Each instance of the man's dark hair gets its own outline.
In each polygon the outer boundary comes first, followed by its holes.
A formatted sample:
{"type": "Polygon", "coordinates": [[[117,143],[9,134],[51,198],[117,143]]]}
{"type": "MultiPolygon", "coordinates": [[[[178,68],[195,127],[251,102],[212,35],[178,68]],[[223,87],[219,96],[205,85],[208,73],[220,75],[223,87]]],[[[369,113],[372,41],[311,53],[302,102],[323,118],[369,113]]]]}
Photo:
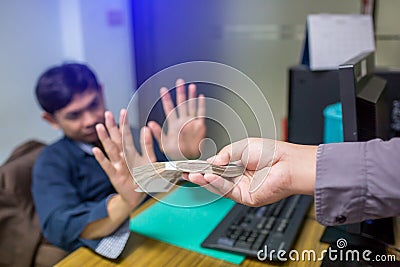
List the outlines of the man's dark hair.
{"type": "Polygon", "coordinates": [[[51,114],[68,105],[71,101],[74,95],[81,93],[89,89],[99,90],[100,88],[95,74],[87,65],[76,63],[70,63],[52,67],[44,72],[39,78],[35,90],[36,97],[43,110],[51,114]]]}

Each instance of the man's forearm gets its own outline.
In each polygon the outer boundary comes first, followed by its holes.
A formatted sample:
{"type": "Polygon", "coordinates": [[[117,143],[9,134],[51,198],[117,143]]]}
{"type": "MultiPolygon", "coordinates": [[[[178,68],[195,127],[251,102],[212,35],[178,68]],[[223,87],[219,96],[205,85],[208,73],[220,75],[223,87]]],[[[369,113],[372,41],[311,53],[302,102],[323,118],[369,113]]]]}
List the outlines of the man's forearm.
{"type": "Polygon", "coordinates": [[[136,206],[132,206],[127,204],[122,198],[119,194],[115,195],[109,199],[107,206],[108,217],[92,222],[87,225],[82,232],[80,236],[81,238],[90,239],[95,239],[107,236],[113,233],[129,216],[131,212],[136,206]]]}

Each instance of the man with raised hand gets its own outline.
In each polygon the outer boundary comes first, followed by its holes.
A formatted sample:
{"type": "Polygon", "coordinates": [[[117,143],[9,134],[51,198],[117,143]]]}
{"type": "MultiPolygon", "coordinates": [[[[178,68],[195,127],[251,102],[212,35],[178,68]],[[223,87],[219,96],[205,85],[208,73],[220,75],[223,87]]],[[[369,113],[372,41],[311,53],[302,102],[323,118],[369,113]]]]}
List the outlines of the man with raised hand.
{"type": "MultiPolygon", "coordinates": [[[[44,236],[48,241],[67,251],[72,251],[82,246],[87,246],[102,255],[111,258],[119,257],[129,236],[129,214],[144,198],[143,193],[135,192],[135,186],[122,155],[121,130],[115,123],[111,112],[106,112],[102,86],[98,82],[94,72],[85,64],[71,63],[49,68],[39,77],[35,91],[38,102],[43,110],[41,117],[56,129],[60,129],[65,136],[44,148],[35,163],[33,175],[32,193],[44,236]],[[105,142],[105,147],[101,146],[101,141],[105,142]]],[[[130,151],[134,166],[137,166],[154,161],[162,155],[153,150],[152,132],[160,143],[160,147],[167,157],[195,157],[200,154],[199,145],[205,134],[204,118],[196,118],[197,116],[204,117],[205,108],[204,96],[196,97],[196,86],[189,85],[189,100],[198,101],[198,105],[193,109],[186,105],[186,94],[183,80],[177,80],[177,100],[179,116],[168,116],[168,133],[161,133],[161,127],[154,122],[141,129],[140,143],[142,154],[138,153],[134,146],[130,151]],[[164,140],[170,142],[178,145],[164,145],[164,140]],[[188,115],[184,115],[184,105],[188,115]]],[[[162,88],[162,102],[167,115],[176,111],[169,93],[162,88]]],[[[120,116],[120,126],[126,116],[126,111],[122,110],[120,116]]]]}

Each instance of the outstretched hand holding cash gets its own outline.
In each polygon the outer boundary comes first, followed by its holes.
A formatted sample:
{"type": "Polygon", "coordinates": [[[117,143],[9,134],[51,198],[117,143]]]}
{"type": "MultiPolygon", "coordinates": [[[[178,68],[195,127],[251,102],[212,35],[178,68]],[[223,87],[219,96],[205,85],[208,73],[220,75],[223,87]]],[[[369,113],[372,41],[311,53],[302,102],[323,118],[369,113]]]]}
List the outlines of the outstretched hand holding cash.
{"type": "Polygon", "coordinates": [[[154,163],[138,167],[133,169],[135,180],[145,192],[167,192],[181,176],[190,181],[204,187],[210,191],[249,206],[259,206],[275,202],[292,194],[312,194],[314,190],[317,146],[302,146],[268,139],[254,138],[248,138],[232,144],[225,147],[215,156],[206,161],[193,160],[187,161],[175,161],[154,163]]]}
{"type": "Polygon", "coordinates": [[[274,202],[293,194],[312,194],[314,189],[316,165],[316,146],[302,146],[273,140],[257,138],[247,138],[229,145],[225,147],[215,156],[207,160],[213,164],[222,166],[232,162],[245,166],[245,170],[243,174],[232,179],[225,179],[219,175],[211,173],[187,173],[182,176],[192,182],[200,185],[215,193],[222,195],[249,206],[260,206],[274,202]]]}

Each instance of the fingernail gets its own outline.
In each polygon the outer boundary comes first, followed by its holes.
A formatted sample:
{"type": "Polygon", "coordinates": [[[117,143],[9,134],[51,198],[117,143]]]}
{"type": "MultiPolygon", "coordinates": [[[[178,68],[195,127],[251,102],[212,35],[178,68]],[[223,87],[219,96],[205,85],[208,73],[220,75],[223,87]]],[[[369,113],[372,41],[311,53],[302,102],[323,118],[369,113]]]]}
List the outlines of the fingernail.
{"type": "Polygon", "coordinates": [[[164,87],[162,87],[161,89],[160,87],[160,92],[161,96],[162,96],[168,93],[168,89],[164,87]]]}

